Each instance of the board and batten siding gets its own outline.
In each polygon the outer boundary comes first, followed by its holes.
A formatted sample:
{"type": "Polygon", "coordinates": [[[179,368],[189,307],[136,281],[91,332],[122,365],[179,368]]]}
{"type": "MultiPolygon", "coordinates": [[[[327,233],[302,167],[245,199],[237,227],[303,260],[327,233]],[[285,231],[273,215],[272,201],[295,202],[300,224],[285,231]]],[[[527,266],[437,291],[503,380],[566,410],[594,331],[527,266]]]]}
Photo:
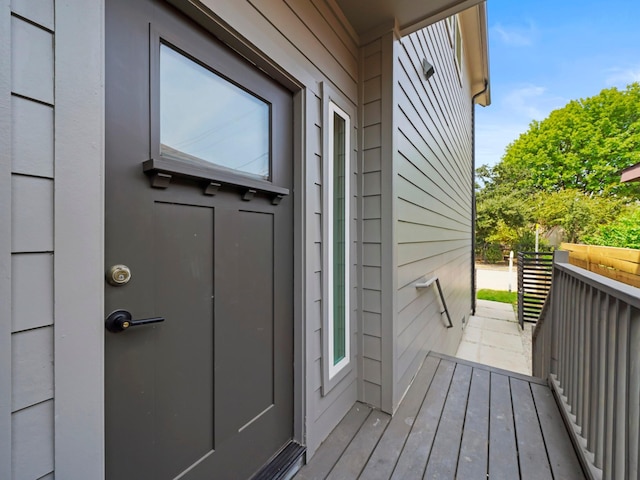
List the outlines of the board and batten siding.
{"type": "Polygon", "coordinates": [[[455,355],[461,335],[463,324],[470,312],[471,299],[472,151],[472,106],[470,88],[464,64],[458,72],[452,38],[443,20],[400,39],[397,51],[394,122],[396,130],[397,149],[394,153],[397,260],[397,309],[394,405],[398,404],[429,350],[455,355]],[[415,283],[439,276],[454,327],[447,330],[435,285],[427,289],[415,289],[415,283]],[[427,81],[422,70],[422,61],[425,57],[435,68],[435,74],[427,81]]]}
{"type": "Polygon", "coordinates": [[[2,279],[0,283],[0,348],[2,355],[0,386],[0,478],[32,480],[52,477],[54,466],[54,276],[53,272],[54,220],[54,1],[0,1],[0,42],[3,46],[0,56],[2,75],[0,79],[0,110],[2,135],[0,139],[0,195],[2,230],[0,245],[2,279]]]}

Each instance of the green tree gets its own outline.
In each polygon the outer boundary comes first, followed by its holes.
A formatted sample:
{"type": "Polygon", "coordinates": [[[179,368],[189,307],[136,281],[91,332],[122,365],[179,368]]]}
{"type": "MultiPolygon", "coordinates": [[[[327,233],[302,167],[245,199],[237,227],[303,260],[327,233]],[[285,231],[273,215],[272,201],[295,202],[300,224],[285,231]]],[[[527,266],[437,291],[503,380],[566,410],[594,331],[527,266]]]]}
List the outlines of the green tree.
{"type": "Polygon", "coordinates": [[[523,196],[517,191],[507,192],[489,189],[478,192],[476,203],[476,240],[479,245],[483,245],[491,243],[497,243],[509,247],[521,234],[522,229],[526,227],[531,221],[531,207],[523,196]]]}
{"type": "Polygon", "coordinates": [[[541,192],[535,195],[532,200],[535,205],[534,210],[537,222],[547,229],[558,226],[564,230],[567,241],[574,243],[582,241],[585,236],[594,234],[603,223],[608,223],[617,217],[622,207],[622,201],[616,198],[588,195],[576,189],[565,189],[554,192],[541,192]]]}
{"type": "Polygon", "coordinates": [[[600,226],[595,234],[587,237],[585,240],[588,244],[640,249],[640,207],[633,207],[627,211],[616,220],[608,224],[600,226]]]}
{"type": "Polygon", "coordinates": [[[571,101],[563,108],[553,111],[545,120],[532,122],[528,131],[508,146],[502,160],[493,170],[493,181],[505,182],[526,190],[537,190],[551,192],[566,189],[575,189],[589,194],[600,195],[638,196],[640,189],[637,184],[621,184],[619,180],[621,170],[640,161],[640,83],[633,83],[624,90],[614,88],[602,90],[598,95],[589,98],[571,101]]]}
{"type": "Polygon", "coordinates": [[[561,227],[569,241],[576,242],[596,233],[600,226],[614,220],[624,205],[640,199],[640,185],[636,183],[623,184],[619,181],[621,170],[640,161],[640,83],[633,83],[623,90],[607,89],[592,97],[569,102],[566,106],[551,113],[545,120],[531,122],[529,130],[508,146],[501,161],[494,167],[482,166],[477,169],[477,241],[480,246],[494,242],[509,246],[519,243],[539,223],[546,229],[561,227]]]}

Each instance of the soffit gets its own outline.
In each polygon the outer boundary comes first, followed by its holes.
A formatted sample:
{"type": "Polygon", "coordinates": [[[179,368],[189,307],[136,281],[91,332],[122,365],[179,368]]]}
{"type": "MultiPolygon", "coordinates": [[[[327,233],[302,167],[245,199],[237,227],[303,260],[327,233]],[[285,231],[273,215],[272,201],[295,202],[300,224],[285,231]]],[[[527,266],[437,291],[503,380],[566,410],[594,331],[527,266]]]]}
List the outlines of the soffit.
{"type": "Polygon", "coordinates": [[[335,0],[351,25],[358,34],[362,34],[382,25],[387,24],[391,21],[395,20],[402,35],[408,34],[451,15],[458,13],[483,1],[484,0],[335,0]]]}

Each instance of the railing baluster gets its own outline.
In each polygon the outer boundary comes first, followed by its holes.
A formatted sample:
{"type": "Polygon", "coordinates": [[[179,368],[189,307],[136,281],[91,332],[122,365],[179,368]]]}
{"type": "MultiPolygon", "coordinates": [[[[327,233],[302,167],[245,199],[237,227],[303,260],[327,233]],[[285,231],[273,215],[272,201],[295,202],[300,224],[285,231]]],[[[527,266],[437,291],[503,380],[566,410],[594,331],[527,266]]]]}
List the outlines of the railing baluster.
{"type": "Polygon", "coordinates": [[[577,425],[581,426],[582,402],[581,395],[581,386],[582,380],[580,371],[582,367],[583,356],[582,339],[583,341],[582,325],[585,314],[585,302],[584,283],[581,281],[577,281],[577,297],[579,305],[577,311],[578,315],[574,320],[574,362],[574,377],[572,383],[572,396],[577,425]]]}
{"type": "Polygon", "coordinates": [[[568,348],[566,327],[567,306],[571,301],[569,289],[570,277],[564,276],[562,284],[562,309],[560,313],[560,324],[559,363],[559,381],[561,386],[563,386],[567,376],[566,372],[567,368],[568,348]]]}
{"type": "Polygon", "coordinates": [[[571,316],[565,316],[565,323],[566,327],[565,331],[566,335],[567,346],[565,358],[566,372],[566,376],[564,380],[564,386],[566,393],[567,400],[574,414],[575,404],[571,402],[571,387],[573,363],[570,358],[573,358],[573,347],[574,347],[572,335],[572,325],[577,307],[577,302],[575,296],[575,285],[576,281],[575,278],[569,277],[569,296],[571,299],[572,304],[571,309],[571,316]]]}
{"type": "Polygon", "coordinates": [[[616,380],[615,370],[616,356],[616,322],[618,311],[618,303],[617,299],[610,297],[606,321],[606,331],[607,347],[606,366],[607,390],[605,400],[605,407],[606,411],[604,435],[605,439],[605,449],[603,470],[604,476],[604,480],[613,479],[614,461],[614,430],[613,426],[614,420],[614,415],[616,380]]]}
{"type": "Polygon", "coordinates": [[[596,389],[597,381],[595,358],[596,352],[594,345],[595,336],[593,331],[595,322],[595,317],[594,313],[598,307],[598,291],[590,285],[587,303],[587,315],[585,329],[585,376],[584,389],[582,393],[584,396],[584,411],[582,417],[582,434],[587,441],[587,447],[593,451],[593,428],[594,416],[593,412],[594,404],[593,393],[596,389]]]}
{"type": "Polygon", "coordinates": [[[594,301],[593,292],[593,288],[589,285],[585,284],[585,315],[582,322],[583,336],[582,342],[583,348],[583,355],[581,360],[582,370],[580,396],[582,403],[580,423],[582,428],[582,436],[588,439],[590,426],[589,419],[591,376],[590,373],[589,364],[591,357],[591,332],[590,328],[594,301]]]}
{"type": "Polygon", "coordinates": [[[629,406],[627,427],[628,458],[629,478],[637,479],[640,474],[639,462],[640,436],[640,352],[638,352],[638,346],[640,346],[640,311],[636,308],[631,308],[630,312],[629,327],[629,356],[628,354],[629,368],[627,373],[628,383],[628,402],[629,406]]]}
{"type": "Polygon", "coordinates": [[[626,420],[628,417],[627,405],[628,379],[627,371],[628,365],[628,350],[630,309],[629,305],[619,300],[617,301],[616,334],[617,339],[616,346],[616,353],[615,374],[616,382],[614,412],[613,447],[613,451],[615,456],[614,467],[612,474],[615,478],[628,478],[626,468],[626,452],[627,448],[626,435],[626,420]]]}
{"type": "Polygon", "coordinates": [[[575,416],[576,403],[575,398],[574,377],[576,349],[575,320],[576,312],[579,312],[579,304],[577,296],[577,290],[578,279],[571,277],[571,283],[570,296],[573,302],[573,305],[571,311],[572,312],[571,316],[566,318],[567,330],[567,337],[569,344],[567,363],[568,368],[567,369],[568,376],[565,381],[568,401],[572,412],[575,416]]]}
{"type": "Polygon", "coordinates": [[[605,452],[605,443],[604,439],[605,431],[605,421],[606,411],[605,407],[606,389],[606,371],[607,349],[607,315],[609,299],[609,294],[602,294],[600,305],[600,314],[598,320],[598,337],[599,341],[598,356],[598,376],[599,380],[598,391],[598,399],[597,403],[600,407],[597,412],[597,430],[596,434],[597,442],[597,446],[595,452],[595,465],[599,468],[603,468],[605,452]]]}

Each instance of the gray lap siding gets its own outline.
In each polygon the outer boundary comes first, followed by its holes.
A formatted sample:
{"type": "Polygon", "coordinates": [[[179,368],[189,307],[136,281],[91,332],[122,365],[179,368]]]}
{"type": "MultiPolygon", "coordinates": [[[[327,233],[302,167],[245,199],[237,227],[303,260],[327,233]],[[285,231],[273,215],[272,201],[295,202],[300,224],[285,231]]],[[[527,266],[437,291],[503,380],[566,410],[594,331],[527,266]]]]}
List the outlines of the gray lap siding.
{"type": "Polygon", "coordinates": [[[462,319],[468,317],[470,304],[471,237],[472,137],[470,88],[464,70],[460,82],[454,56],[445,22],[441,21],[400,40],[396,70],[395,124],[398,150],[393,154],[396,168],[395,187],[397,219],[397,359],[394,403],[399,402],[429,349],[451,354],[457,349],[462,327],[462,319]],[[414,283],[433,276],[439,276],[455,328],[446,329],[435,289],[417,290],[414,283]],[[423,57],[434,65],[436,74],[427,81],[420,68],[423,57]]]}

